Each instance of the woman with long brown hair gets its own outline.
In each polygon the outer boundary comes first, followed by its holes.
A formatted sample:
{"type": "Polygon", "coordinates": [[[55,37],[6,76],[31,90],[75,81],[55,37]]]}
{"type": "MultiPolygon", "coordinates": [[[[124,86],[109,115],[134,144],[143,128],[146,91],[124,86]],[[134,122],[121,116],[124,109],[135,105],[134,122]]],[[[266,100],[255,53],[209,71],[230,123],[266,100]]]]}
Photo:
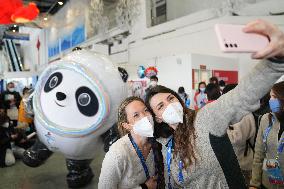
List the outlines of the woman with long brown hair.
{"type": "Polygon", "coordinates": [[[161,148],[159,150],[159,144],[152,139],[154,131],[154,122],[152,116],[142,99],[135,97],[129,97],[122,102],[118,110],[118,127],[120,134],[122,137],[111,146],[103,161],[98,187],[100,189],[145,189],[143,188],[153,189],[164,188],[164,182],[161,148]]]}
{"type": "Polygon", "coordinates": [[[283,145],[284,137],[283,130],[284,132],[284,81],[274,84],[270,92],[270,96],[269,105],[272,112],[266,114],[262,116],[258,133],[256,141],[255,150],[252,173],[251,185],[251,189],[261,188],[259,187],[265,188],[274,189],[272,188],[283,189],[284,187],[284,167],[281,165],[284,165],[283,145]],[[275,175],[272,175],[271,172],[276,172],[276,170],[280,170],[279,178],[275,179],[275,175]],[[269,167],[269,162],[273,163],[273,166],[269,167]]]}
{"type": "Polygon", "coordinates": [[[257,109],[259,100],[283,74],[284,70],[284,35],[275,25],[259,20],[248,24],[244,30],[247,32],[259,33],[268,37],[270,41],[269,45],[264,49],[252,55],[252,57],[258,59],[264,59],[245,77],[241,81],[235,89],[222,96],[217,100],[208,104],[196,113],[185,108],[183,103],[179,97],[174,91],[162,86],[157,86],[149,91],[146,98],[146,105],[155,115],[156,121],[167,125],[172,128],[169,138],[159,140],[163,146],[163,151],[165,166],[166,183],[169,188],[219,189],[228,188],[242,189],[247,187],[243,177],[231,144],[226,132],[229,125],[237,122],[245,115],[257,109]]]}

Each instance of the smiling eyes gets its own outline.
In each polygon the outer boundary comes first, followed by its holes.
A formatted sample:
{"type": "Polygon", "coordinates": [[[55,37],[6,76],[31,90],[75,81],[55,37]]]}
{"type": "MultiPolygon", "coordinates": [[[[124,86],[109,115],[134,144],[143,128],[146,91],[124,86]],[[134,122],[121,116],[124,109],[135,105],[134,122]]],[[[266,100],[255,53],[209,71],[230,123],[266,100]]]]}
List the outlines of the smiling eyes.
{"type": "MultiPolygon", "coordinates": [[[[171,95],[167,97],[167,101],[171,103],[175,101],[175,96],[173,95],[171,95]]],[[[164,105],[163,101],[162,103],[161,103],[157,106],[157,110],[159,111],[163,109],[164,105]]]]}
{"type": "MultiPolygon", "coordinates": [[[[135,118],[139,118],[140,117],[140,113],[136,112],[133,114],[134,119],[135,118]]],[[[145,108],[144,111],[145,113],[149,113],[149,112],[148,108],[145,108]]]]}

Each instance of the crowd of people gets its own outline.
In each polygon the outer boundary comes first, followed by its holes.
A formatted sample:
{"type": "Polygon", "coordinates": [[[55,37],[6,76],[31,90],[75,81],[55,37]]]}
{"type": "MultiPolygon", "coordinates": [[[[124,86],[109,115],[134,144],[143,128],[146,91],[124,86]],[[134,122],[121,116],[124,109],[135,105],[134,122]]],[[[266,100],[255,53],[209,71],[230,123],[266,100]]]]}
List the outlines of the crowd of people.
{"type": "Polygon", "coordinates": [[[19,92],[15,90],[15,85],[13,82],[9,82],[6,87],[7,90],[0,93],[0,167],[12,166],[16,163],[16,159],[21,159],[23,154],[26,149],[33,145],[34,141],[34,137],[33,139],[35,129],[34,128],[32,115],[28,115],[25,110],[25,99],[29,96],[30,92],[30,88],[24,88],[21,96],[19,92]]]}
{"type": "Polygon", "coordinates": [[[284,124],[282,124],[284,116],[284,82],[274,83],[284,74],[284,34],[275,26],[265,21],[257,20],[247,25],[243,31],[248,32],[259,33],[269,38],[270,44],[263,50],[251,55],[255,59],[263,59],[252,71],[237,84],[226,84],[215,77],[211,78],[209,84],[203,82],[199,83],[198,89],[194,97],[193,108],[189,109],[186,104],[188,97],[183,87],[178,88],[178,93],[164,86],[153,84],[147,91],[145,99],[130,97],[124,100],[118,109],[118,128],[120,132],[121,138],[111,146],[104,159],[101,170],[98,187],[102,189],[111,188],[170,188],[234,188],[238,189],[245,188],[253,189],[258,188],[284,188],[284,158],[282,154],[284,147],[284,124]]]}

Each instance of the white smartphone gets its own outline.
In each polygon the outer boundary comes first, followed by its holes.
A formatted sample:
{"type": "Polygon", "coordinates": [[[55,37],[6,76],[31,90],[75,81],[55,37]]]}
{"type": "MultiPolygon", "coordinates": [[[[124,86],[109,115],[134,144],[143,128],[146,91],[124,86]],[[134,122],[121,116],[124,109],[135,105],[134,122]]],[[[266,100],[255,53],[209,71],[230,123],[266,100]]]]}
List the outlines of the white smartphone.
{"type": "Polygon", "coordinates": [[[215,30],[221,50],[224,52],[238,52],[251,53],[256,52],[265,48],[269,43],[269,41],[267,37],[263,35],[252,33],[247,33],[243,32],[244,25],[219,24],[215,24],[215,30]]]}

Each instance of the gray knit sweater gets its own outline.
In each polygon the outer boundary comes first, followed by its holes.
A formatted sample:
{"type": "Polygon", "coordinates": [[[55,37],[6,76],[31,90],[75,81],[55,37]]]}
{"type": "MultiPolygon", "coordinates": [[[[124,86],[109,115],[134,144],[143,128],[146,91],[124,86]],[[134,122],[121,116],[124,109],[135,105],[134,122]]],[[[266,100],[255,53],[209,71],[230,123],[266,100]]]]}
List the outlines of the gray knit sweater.
{"type": "MultiPolygon", "coordinates": [[[[143,167],[137,154],[127,134],[118,140],[111,146],[104,159],[102,165],[98,186],[99,189],[141,189],[140,184],[145,183],[146,177],[143,167]]],[[[151,150],[147,158],[146,162],[149,172],[149,176],[154,176],[155,171],[154,160],[154,156],[152,150],[151,150]]]]}
{"type": "MultiPolygon", "coordinates": [[[[244,77],[235,89],[220,97],[218,100],[211,103],[202,108],[197,114],[195,122],[196,136],[196,152],[198,155],[198,159],[196,165],[190,166],[187,170],[183,170],[184,182],[183,184],[178,182],[178,174],[179,172],[178,161],[174,159],[171,164],[171,184],[178,188],[205,189],[215,189],[234,188],[238,189],[245,188],[243,179],[236,158],[229,140],[226,134],[227,128],[230,125],[238,122],[245,115],[255,110],[259,107],[259,99],[265,95],[271,88],[276,81],[283,75],[284,69],[284,64],[278,64],[270,62],[268,60],[260,62],[246,77],[244,77]]],[[[166,140],[160,140],[163,146],[163,150],[164,162],[166,162],[166,140]]],[[[165,163],[165,171],[166,183],[167,181],[167,166],[165,163]]]]}

